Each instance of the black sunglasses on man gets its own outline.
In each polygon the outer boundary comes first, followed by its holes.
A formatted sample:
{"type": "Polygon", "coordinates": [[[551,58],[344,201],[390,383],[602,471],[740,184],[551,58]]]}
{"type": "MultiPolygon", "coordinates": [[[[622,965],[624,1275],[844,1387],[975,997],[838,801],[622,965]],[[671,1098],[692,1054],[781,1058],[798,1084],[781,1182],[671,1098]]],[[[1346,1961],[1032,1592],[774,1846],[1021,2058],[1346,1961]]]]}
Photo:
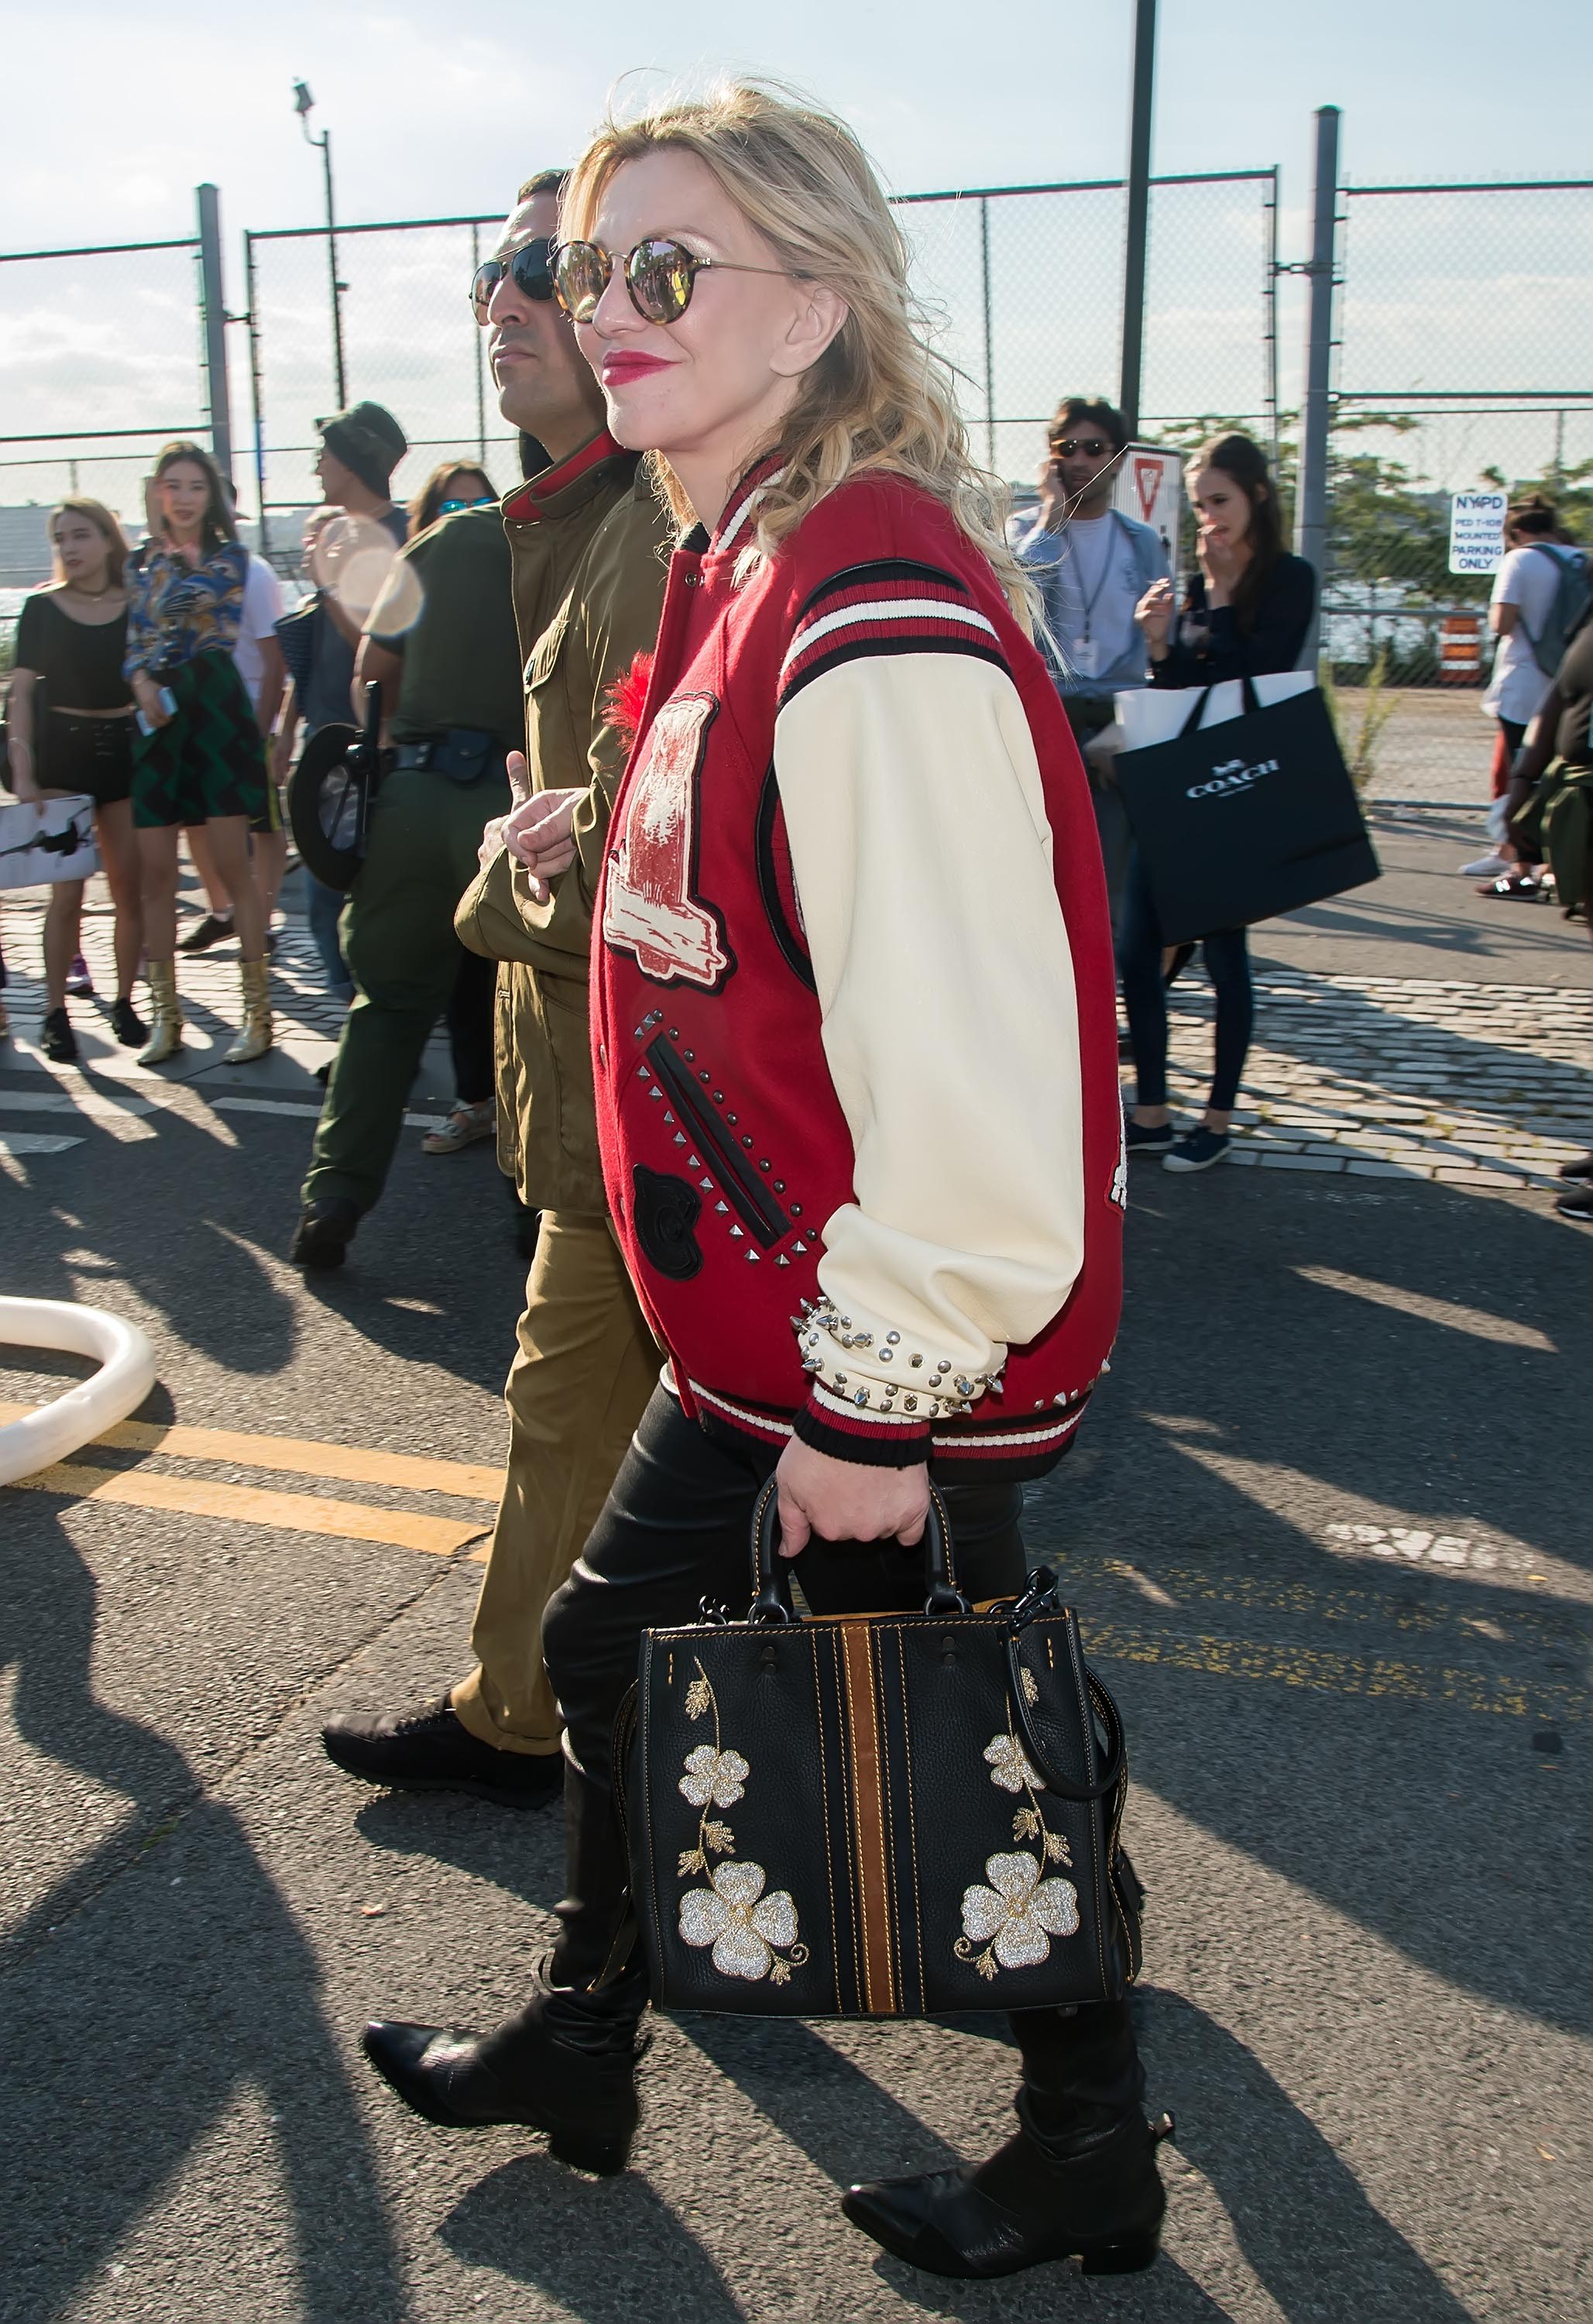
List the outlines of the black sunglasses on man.
{"type": "Polygon", "coordinates": [[[555,294],[549,263],[551,243],[548,236],[529,239],[506,258],[491,258],[478,267],[471,283],[470,299],[476,323],[484,327],[489,319],[489,308],[493,293],[507,273],[524,298],[538,302],[550,301],[555,294]]]}

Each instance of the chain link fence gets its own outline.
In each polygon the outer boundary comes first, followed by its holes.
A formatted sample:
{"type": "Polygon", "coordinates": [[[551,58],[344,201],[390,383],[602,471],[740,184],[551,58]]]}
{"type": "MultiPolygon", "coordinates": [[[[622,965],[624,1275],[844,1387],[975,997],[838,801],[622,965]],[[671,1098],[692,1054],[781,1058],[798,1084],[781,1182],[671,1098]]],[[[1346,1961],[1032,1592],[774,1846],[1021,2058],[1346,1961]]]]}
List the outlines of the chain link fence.
{"type": "Polygon", "coordinates": [[[1486,801],[1495,733],[1480,706],[1493,656],[1486,617],[1492,576],[1450,572],[1450,495],[1492,484],[1515,496],[1536,489],[1555,502],[1570,538],[1593,549],[1593,333],[1585,290],[1593,265],[1593,180],[1342,188],[1340,208],[1340,338],[1332,421],[1323,651],[1340,687],[1359,690],[1349,715],[1358,732],[1370,724],[1373,788],[1388,794],[1486,801]]]}
{"type": "Polygon", "coordinates": [[[198,238],[0,255],[0,591],[38,580],[48,550],[44,530],[50,506],[69,491],[92,495],[142,527],[142,482],[152,453],[170,436],[199,432],[205,398],[198,238]]]}
{"type": "MultiPolygon", "coordinates": [[[[987,464],[1014,484],[1029,484],[1042,456],[1044,425],[1065,392],[1112,392],[1119,359],[1124,189],[1119,180],[949,191],[902,198],[899,206],[913,254],[916,285],[962,382],[964,415],[987,464]]],[[[384,401],[401,423],[412,449],[393,481],[396,493],[410,494],[431,466],[456,454],[483,460],[501,487],[518,473],[518,442],[502,422],[465,297],[473,272],[500,230],[497,217],[401,222],[336,230],[336,249],[348,392],[384,401]]],[[[1171,420],[1220,411],[1270,431],[1275,405],[1275,170],[1157,180],[1153,184],[1146,323],[1146,410],[1171,420]]],[[[325,228],[251,233],[244,237],[259,492],[273,556],[293,553],[297,512],[315,501],[316,419],[336,405],[327,235],[325,228]]]]}

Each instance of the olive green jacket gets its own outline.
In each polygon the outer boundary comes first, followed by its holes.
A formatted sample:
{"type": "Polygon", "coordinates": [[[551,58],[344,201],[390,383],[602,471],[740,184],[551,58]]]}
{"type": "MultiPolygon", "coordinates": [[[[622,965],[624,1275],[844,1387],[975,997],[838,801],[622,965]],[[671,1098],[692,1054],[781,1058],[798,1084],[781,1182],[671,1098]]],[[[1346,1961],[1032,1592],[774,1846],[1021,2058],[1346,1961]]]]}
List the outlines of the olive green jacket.
{"type": "Polygon", "coordinates": [[[502,849],[464,895],[455,922],[468,948],[502,963],[497,993],[498,1160],[525,1202],[536,1207],[600,1214],[605,1207],[596,1139],[586,1001],[593,908],[612,803],[629,753],[629,740],[612,723],[607,705],[612,687],[655,643],[673,538],[668,520],[636,456],[603,437],[507,497],[502,509],[512,556],[516,615],[525,663],[527,759],[534,788],[583,790],[574,820],[577,861],[553,883],[548,904],[532,901],[525,872],[502,849]]]}

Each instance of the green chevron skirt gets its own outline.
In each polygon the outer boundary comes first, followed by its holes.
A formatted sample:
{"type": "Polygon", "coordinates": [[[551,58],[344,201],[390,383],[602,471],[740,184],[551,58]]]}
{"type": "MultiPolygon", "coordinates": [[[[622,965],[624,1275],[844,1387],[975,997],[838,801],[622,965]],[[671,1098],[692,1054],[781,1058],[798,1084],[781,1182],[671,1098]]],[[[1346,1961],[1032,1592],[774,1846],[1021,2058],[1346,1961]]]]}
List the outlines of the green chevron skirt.
{"type": "Polygon", "coordinates": [[[228,652],[207,650],[187,662],[154,673],[156,685],[170,688],[177,702],[176,716],[150,734],[134,732],[132,794],[134,824],[146,828],[198,824],[215,818],[242,816],[260,829],[274,829],[280,821],[275,786],[268,779],[264,741],[244,686],[228,652]]]}

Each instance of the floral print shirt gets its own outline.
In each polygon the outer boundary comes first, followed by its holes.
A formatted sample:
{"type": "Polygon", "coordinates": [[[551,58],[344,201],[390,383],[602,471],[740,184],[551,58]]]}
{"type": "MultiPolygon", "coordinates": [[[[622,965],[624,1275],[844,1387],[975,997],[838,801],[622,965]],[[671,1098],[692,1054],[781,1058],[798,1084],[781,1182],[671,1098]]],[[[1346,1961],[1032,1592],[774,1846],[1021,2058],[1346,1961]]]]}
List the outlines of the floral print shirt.
{"type": "Polygon", "coordinates": [[[182,557],[151,542],[137,569],[129,573],[128,641],[123,673],[130,681],[141,671],[151,673],[188,661],[205,651],[232,652],[239,635],[249,554],[240,541],[221,542],[199,565],[191,567],[182,557]]]}

